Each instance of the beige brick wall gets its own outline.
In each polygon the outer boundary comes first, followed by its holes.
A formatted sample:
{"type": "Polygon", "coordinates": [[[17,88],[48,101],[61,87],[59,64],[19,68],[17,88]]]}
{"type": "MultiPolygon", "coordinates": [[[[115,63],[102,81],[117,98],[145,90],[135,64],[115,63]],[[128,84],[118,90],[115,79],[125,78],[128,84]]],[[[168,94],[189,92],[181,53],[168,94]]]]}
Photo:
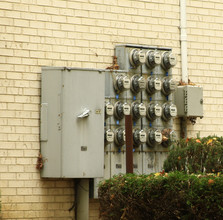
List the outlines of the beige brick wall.
{"type": "Polygon", "coordinates": [[[98,199],[90,199],[89,202],[89,220],[98,220],[99,218],[99,203],[98,199]]]}
{"type": "MultiPolygon", "coordinates": [[[[64,180],[42,180],[35,166],[40,147],[39,134],[40,83],[41,77],[41,66],[62,66],[100,68],[105,68],[111,64],[115,44],[126,43],[171,47],[178,56],[179,61],[174,71],[175,80],[180,80],[181,69],[180,71],[179,0],[151,1],[141,0],[0,0],[0,7],[0,141],[0,185],[2,197],[2,218],[7,220],[14,219],[74,219],[74,212],[67,211],[73,204],[73,182],[64,180]]],[[[223,52],[223,0],[188,0],[188,63],[190,80],[204,88],[204,119],[197,119],[197,124],[193,126],[188,123],[189,135],[194,136],[199,132],[201,136],[212,134],[223,135],[223,78],[222,74],[223,52]]],[[[179,121],[176,119],[176,129],[179,129],[179,121]]],[[[91,220],[98,218],[91,214],[91,220]]]]}

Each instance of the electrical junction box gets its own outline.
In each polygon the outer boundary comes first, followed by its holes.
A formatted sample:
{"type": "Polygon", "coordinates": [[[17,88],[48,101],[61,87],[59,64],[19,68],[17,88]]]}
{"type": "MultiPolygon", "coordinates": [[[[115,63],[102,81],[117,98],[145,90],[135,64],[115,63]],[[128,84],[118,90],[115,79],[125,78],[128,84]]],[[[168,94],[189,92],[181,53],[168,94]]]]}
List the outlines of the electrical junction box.
{"type": "Polygon", "coordinates": [[[184,85],[186,86],[178,86],[174,94],[175,106],[176,104],[177,110],[177,115],[180,117],[203,117],[203,88],[201,87],[189,85],[184,85]]]}
{"type": "Polygon", "coordinates": [[[41,177],[64,178],[88,178],[103,177],[104,173],[104,105],[105,83],[105,75],[103,71],[91,69],[65,68],[55,68],[47,67],[42,69],[41,96],[41,127],[40,131],[41,147],[41,153],[43,157],[44,166],[41,172],[41,177]]]}

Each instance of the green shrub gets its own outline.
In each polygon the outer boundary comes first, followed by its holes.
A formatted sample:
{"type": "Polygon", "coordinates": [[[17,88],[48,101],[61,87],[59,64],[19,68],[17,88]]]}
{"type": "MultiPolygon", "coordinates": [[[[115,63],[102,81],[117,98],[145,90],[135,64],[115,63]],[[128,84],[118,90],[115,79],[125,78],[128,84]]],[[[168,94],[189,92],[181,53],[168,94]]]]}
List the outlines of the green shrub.
{"type": "Polygon", "coordinates": [[[116,176],[100,183],[99,190],[100,214],[103,220],[116,220],[120,219],[125,220],[139,220],[178,219],[214,219],[218,220],[223,219],[223,175],[207,174],[209,175],[190,175],[179,172],[173,173],[159,173],[155,174],[138,176],[133,174],[123,175],[116,176]]]}
{"type": "Polygon", "coordinates": [[[184,171],[188,173],[217,173],[223,171],[223,138],[221,137],[210,136],[200,139],[184,139],[176,142],[172,144],[167,160],[164,163],[164,168],[166,172],[175,171],[184,171]]]}

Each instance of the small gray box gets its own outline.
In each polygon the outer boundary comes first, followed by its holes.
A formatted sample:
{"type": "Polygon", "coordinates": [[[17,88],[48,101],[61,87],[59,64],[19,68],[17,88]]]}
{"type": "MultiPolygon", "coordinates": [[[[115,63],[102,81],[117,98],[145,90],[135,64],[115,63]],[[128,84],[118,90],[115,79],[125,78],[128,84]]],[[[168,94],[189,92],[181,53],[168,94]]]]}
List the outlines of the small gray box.
{"type": "Polygon", "coordinates": [[[41,146],[41,152],[43,156],[44,167],[41,173],[41,177],[76,178],[86,178],[103,177],[104,165],[104,99],[105,87],[104,89],[105,76],[104,72],[99,70],[71,68],[72,69],[62,68],[49,68],[42,68],[41,105],[41,128],[40,132],[41,146]]]}
{"type": "Polygon", "coordinates": [[[201,87],[189,85],[184,85],[186,86],[178,86],[174,94],[175,105],[177,106],[177,112],[179,117],[203,117],[203,88],[201,87]]]}

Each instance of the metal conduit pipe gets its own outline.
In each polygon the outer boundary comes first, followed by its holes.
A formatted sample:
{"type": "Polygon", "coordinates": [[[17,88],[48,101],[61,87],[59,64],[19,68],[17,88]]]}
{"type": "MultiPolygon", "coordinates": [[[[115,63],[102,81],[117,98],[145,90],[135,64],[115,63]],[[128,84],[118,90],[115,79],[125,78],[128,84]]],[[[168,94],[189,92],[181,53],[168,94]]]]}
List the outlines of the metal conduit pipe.
{"type": "MultiPolygon", "coordinates": [[[[182,82],[187,84],[188,82],[188,76],[187,57],[187,35],[186,16],[186,0],[180,0],[180,32],[181,50],[181,70],[182,82]]],[[[187,136],[187,118],[181,118],[181,135],[180,133],[181,138],[186,138],[187,136]]]]}
{"type": "Polygon", "coordinates": [[[78,220],[88,220],[89,218],[89,179],[80,179],[77,184],[77,201],[76,214],[75,218],[78,220]]]}
{"type": "Polygon", "coordinates": [[[187,34],[186,17],[186,0],[180,0],[180,28],[181,34],[180,38],[181,42],[181,62],[182,78],[182,82],[187,83],[188,83],[188,75],[187,58],[187,34]]]}

